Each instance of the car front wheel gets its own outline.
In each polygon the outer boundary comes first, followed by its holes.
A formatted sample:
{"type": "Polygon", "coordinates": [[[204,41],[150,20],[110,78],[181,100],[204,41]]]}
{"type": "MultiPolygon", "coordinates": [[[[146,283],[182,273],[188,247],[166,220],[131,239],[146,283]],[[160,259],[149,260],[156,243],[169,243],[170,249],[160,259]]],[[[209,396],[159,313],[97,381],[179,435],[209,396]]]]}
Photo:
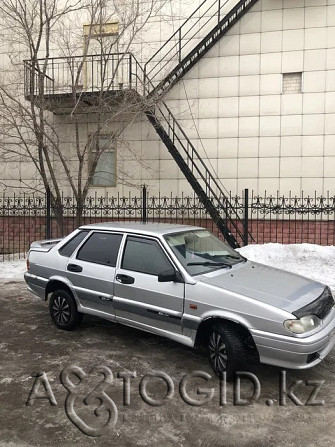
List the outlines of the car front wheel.
{"type": "Polygon", "coordinates": [[[236,371],[240,371],[244,368],[247,356],[247,351],[244,339],[240,333],[234,328],[220,324],[214,324],[209,333],[207,345],[210,365],[217,376],[222,377],[225,372],[226,374],[227,380],[232,380],[236,371]]]}
{"type": "Polygon", "coordinates": [[[77,310],[76,302],[69,292],[60,289],[53,292],[50,299],[49,305],[49,309],[52,321],[59,328],[65,330],[72,330],[77,326],[80,321],[81,314],[77,310]]]}

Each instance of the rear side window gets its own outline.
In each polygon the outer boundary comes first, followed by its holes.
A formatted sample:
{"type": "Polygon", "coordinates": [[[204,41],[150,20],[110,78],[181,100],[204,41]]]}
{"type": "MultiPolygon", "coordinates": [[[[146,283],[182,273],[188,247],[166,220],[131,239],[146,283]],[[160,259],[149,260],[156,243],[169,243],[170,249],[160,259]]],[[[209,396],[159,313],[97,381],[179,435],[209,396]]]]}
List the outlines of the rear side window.
{"type": "Polygon", "coordinates": [[[77,259],[89,262],[115,267],[117,259],[119,249],[121,242],[123,236],[121,234],[93,233],[85,243],[79,250],[77,255],[77,259]]]}
{"type": "Polygon", "coordinates": [[[59,250],[59,254],[66,257],[70,257],[89,232],[88,230],[85,230],[78,233],[59,250]]]}
{"type": "Polygon", "coordinates": [[[151,240],[132,237],[128,237],[124,253],[122,264],[123,269],[154,275],[158,275],[166,270],[171,269],[171,264],[157,242],[151,240]]]}

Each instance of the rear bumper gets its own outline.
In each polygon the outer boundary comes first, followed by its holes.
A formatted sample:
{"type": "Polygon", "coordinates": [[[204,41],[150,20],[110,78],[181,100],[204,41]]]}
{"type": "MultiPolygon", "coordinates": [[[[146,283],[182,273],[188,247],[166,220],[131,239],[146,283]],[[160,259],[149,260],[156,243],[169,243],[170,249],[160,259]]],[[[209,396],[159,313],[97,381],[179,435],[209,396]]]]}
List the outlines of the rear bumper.
{"type": "Polygon", "coordinates": [[[284,336],[262,332],[263,331],[251,330],[252,334],[259,353],[261,363],[264,363],[286,368],[299,369],[306,369],[314,366],[322,361],[328,354],[335,345],[335,319],[333,315],[328,324],[320,331],[308,337],[301,338],[288,336],[284,336]]]}
{"type": "Polygon", "coordinates": [[[46,285],[48,281],[46,278],[41,277],[28,273],[30,272],[25,272],[24,274],[24,278],[28,286],[28,290],[40,298],[44,300],[45,300],[45,291],[46,285]]]}

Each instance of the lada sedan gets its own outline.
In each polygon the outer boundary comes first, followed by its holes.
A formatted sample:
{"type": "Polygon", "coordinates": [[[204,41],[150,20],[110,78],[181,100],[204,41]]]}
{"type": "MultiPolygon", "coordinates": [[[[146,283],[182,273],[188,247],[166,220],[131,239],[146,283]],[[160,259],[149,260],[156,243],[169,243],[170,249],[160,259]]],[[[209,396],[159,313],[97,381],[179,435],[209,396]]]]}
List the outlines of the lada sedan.
{"type": "Polygon", "coordinates": [[[335,313],[333,296],[329,288],[322,284],[291,273],[249,261],[204,228],[169,224],[103,223],[83,226],[61,240],[51,240],[32,243],[27,260],[28,271],[24,274],[29,290],[49,303],[51,319],[59,329],[73,330],[84,314],[93,315],[169,338],[190,347],[205,346],[210,363],[215,373],[220,377],[224,372],[230,379],[236,370],[242,370],[255,360],[280,367],[301,369],[315,366],[329,353],[335,343],[335,313]]]}

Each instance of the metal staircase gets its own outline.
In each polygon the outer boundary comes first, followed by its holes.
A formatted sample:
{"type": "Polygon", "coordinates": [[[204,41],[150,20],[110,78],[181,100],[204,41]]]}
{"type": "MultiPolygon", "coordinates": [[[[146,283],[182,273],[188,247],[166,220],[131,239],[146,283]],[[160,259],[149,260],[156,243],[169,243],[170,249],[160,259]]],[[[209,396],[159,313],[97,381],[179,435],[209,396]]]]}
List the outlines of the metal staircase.
{"type": "MultiPolygon", "coordinates": [[[[145,110],[146,115],[189,183],[203,204],[205,208],[230,246],[237,249],[240,245],[233,233],[232,230],[242,242],[244,238],[242,220],[226,196],[216,177],[206,165],[202,158],[166,104],[162,101],[157,105],[156,101],[187,73],[218,41],[258,0],[243,0],[238,2],[231,11],[220,20],[222,6],[220,0],[215,0],[218,7],[216,17],[218,23],[195,48],[181,59],[182,49],[186,44],[181,41],[183,27],[188,23],[189,18],[147,63],[144,68],[144,97],[153,99],[154,105],[151,110],[145,110]],[[176,50],[168,61],[163,65],[157,62],[149,69],[152,60],[157,59],[157,55],[164,50],[169,43],[177,34],[180,39],[174,46],[176,50]],[[151,74],[157,80],[168,63],[176,59],[176,55],[179,61],[175,67],[160,81],[156,82],[151,79],[151,74]]],[[[200,6],[191,16],[199,11],[200,6]]],[[[205,0],[201,6],[209,2],[205,0]]],[[[171,47],[167,52],[171,53],[171,47]]]]}
{"type": "Polygon", "coordinates": [[[249,9],[260,0],[240,0],[228,13],[224,14],[224,9],[230,1],[217,0],[213,1],[205,0],[178,29],[146,63],[144,66],[145,80],[150,84],[154,84],[154,88],[149,89],[149,96],[160,96],[164,94],[174,85],[218,42],[249,10],[249,9]],[[195,47],[189,50],[190,42],[203,32],[207,31],[208,27],[212,27],[206,35],[195,47]],[[196,18],[197,14],[202,16],[196,18]],[[206,15],[213,11],[209,16],[206,15]],[[205,18],[201,15],[205,14],[205,18]]]}
{"type": "Polygon", "coordinates": [[[145,111],[146,115],[186,178],[220,231],[231,247],[236,248],[240,246],[235,237],[231,232],[227,222],[228,221],[243,241],[243,232],[237,222],[241,220],[222,191],[220,186],[215,178],[211,173],[193,145],[164,102],[161,107],[156,106],[155,111],[145,111]],[[157,111],[159,112],[161,118],[157,119],[157,111]]]}
{"type": "Polygon", "coordinates": [[[144,112],[211,217],[229,244],[234,248],[239,247],[239,242],[244,240],[243,222],[237,212],[229,201],[217,176],[206,164],[162,98],[165,93],[183,77],[258,0],[204,0],[182,25],[147,62],[143,69],[131,53],[119,53],[81,56],[41,59],[34,61],[25,61],[25,98],[37,105],[42,101],[46,109],[56,114],[67,113],[73,110],[73,101],[78,102],[77,113],[91,112],[96,102],[100,100],[100,92],[106,93],[104,99],[108,105],[112,100],[117,107],[117,99],[130,92],[132,98],[137,98],[143,105],[144,112]],[[107,84],[99,82],[102,66],[107,74],[107,84]],[[80,66],[75,84],[72,79],[73,73],[80,66]]]}

